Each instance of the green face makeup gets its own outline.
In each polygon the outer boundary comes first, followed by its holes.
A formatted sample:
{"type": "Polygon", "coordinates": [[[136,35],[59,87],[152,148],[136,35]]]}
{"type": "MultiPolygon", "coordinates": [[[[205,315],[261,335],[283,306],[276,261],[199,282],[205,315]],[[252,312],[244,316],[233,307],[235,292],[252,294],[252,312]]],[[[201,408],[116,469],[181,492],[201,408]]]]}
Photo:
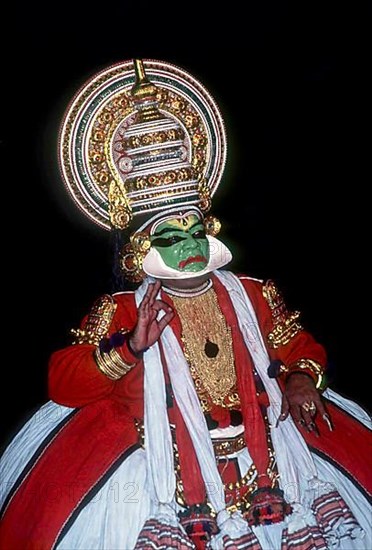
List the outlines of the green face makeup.
{"type": "Polygon", "coordinates": [[[196,215],[192,214],[185,217],[168,220],[157,227],[155,233],[151,237],[151,245],[158,251],[166,265],[179,271],[192,272],[197,272],[202,270],[207,266],[209,259],[209,243],[206,237],[204,226],[200,219],[196,215]]]}

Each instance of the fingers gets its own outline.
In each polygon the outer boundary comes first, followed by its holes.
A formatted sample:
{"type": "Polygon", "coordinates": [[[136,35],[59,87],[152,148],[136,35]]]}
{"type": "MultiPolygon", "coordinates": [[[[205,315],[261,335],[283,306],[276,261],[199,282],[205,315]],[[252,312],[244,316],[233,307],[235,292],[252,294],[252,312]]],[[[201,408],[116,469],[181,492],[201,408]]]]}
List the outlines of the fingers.
{"type": "Polygon", "coordinates": [[[158,280],[154,283],[149,284],[148,288],[149,294],[149,302],[150,306],[152,306],[158,294],[159,290],[161,286],[161,282],[158,280]]]}
{"type": "Polygon", "coordinates": [[[154,283],[150,283],[142,300],[138,308],[138,313],[139,317],[147,317],[150,313],[150,308],[153,304],[159,291],[161,284],[159,280],[154,283]]]}
{"type": "MultiPolygon", "coordinates": [[[[327,412],[324,406],[319,394],[317,392],[316,396],[314,396],[313,400],[316,410],[315,412],[317,412],[319,415],[323,417],[324,414],[327,414],[327,412]]],[[[314,414],[315,417],[315,413],[314,412],[314,414]]]]}
{"type": "Polygon", "coordinates": [[[328,413],[324,413],[322,417],[326,424],[327,424],[329,431],[333,431],[333,425],[329,416],[328,413]]]}
{"type": "Polygon", "coordinates": [[[317,412],[317,407],[314,401],[312,400],[303,400],[302,404],[301,405],[301,413],[304,419],[308,421],[309,422],[311,422],[312,418],[314,418],[317,412]]]}
{"type": "Polygon", "coordinates": [[[141,305],[145,303],[153,301],[158,293],[161,283],[160,281],[156,281],[155,283],[149,283],[145,294],[143,299],[141,303],[141,305]]]}
{"type": "Polygon", "coordinates": [[[318,413],[322,418],[326,424],[329,430],[329,431],[333,431],[333,427],[330,416],[329,415],[323,403],[319,394],[314,399],[314,400],[317,410],[318,413]]]}
{"type": "Polygon", "coordinates": [[[312,400],[306,400],[302,403],[301,407],[301,411],[302,419],[299,420],[300,425],[302,425],[309,432],[313,432],[318,437],[321,435],[316,424],[314,421],[315,417],[319,412],[324,419],[324,413],[328,419],[329,418],[325,411],[324,406],[320,398],[319,394],[314,394],[312,400]]]}
{"type": "Polygon", "coordinates": [[[149,324],[150,324],[156,320],[158,313],[159,312],[154,309],[155,308],[151,308],[150,310],[149,317],[149,324]]]}
{"type": "Polygon", "coordinates": [[[163,310],[166,312],[170,310],[171,312],[172,310],[171,306],[162,300],[158,299],[159,300],[155,300],[151,306],[155,311],[158,311],[163,310]]]}
{"type": "Polygon", "coordinates": [[[158,321],[158,328],[161,332],[166,327],[174,316],[174,312],[171,306],[161,300],[157,300],[152,304],[153,320],[156,319],[159,311],[164,311],[165,315],[158,321]]]}
{"type": "Polygon", "coordinates": [[[171,306],[162,300],[159,299],[154,301],[152,305],[148,304],[148,319],[150,324],[157,319],[159,311],[164,311],[165,315],[158,321],[158,327],[161,332],[174,316],[174,312],[171,306]]]}
{"type": "Polygon", "coordinates": [[[158,323],[158,328],[160,332],[161,333],[164,329],[167,326],[174,316],[174,312],[171,308],[170,311],[167,312],[158,323]]]}
{"type": "Polygon", "coordinates": [[[309,411],[307,407],[305,409],[303,405],[300,408],[300,413],[301,417],[298,421],[300,425],[304,427],[308,432],[314,431],[315,434],[318,435],[316,426],[313,420],[312,412],[309,411]]]}
{"type": "Polygon", "coordinates": [[[277,420],[276,427],[279,425],[279,422],[284,420],[288,417],[289,411],[289,403],[287,398],[284,393],[282,397],[281,411],[280,415],[277,420]]]}
{"type": "Polygon", "coordinates": [[[333,430],[332,422],[322,401],[320,394],[314,389],[314,391],[298,392],[291,392],[283,395],[282,408],[277,424],[278,425],[279,421],[284,420],[288,415],[290,413],[294,421],[309,432],[313,432],[317,437],[321,436],[319,430],[315,422],[315,418],[321,416],[330,431],[333,430]]]}
{"type": "Polygon", "coordinates": [[[297,404],[292,404],[290,408],[291,414],[295,422],[301,424],[299,425],[303,425],[306,422],[303,416],[301,407],[297,404]]]}
{"type": "Polygon", "coordinates": [[[148,288],[145,295],[140,304],[138,308],[138,316],[141,317],[145,316],[146,315],[148,311],[149,301],[149,288],[148,288]]]}

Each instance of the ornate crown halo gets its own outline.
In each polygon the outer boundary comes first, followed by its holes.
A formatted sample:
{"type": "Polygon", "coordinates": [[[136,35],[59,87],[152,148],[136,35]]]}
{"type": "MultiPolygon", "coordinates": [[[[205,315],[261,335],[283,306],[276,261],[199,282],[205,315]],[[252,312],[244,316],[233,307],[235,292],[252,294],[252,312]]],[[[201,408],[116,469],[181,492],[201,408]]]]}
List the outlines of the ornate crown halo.
{"type": "Polygon", "coordinates": [[[93,222],[106,229],[126,229],[137,216],[165,211],[175,206],[182,207],[197,205],[203,213],[209,210],[212,198],[220,182],[226,159],[226,137],[222,117],[214,100],[204,86],[187,72],[169,63],[153,60],[134,60],[114,65],[93,76],[77,93],[67,109],[60,132],[59,160],[64,182],[75,203],[93,222]]]}

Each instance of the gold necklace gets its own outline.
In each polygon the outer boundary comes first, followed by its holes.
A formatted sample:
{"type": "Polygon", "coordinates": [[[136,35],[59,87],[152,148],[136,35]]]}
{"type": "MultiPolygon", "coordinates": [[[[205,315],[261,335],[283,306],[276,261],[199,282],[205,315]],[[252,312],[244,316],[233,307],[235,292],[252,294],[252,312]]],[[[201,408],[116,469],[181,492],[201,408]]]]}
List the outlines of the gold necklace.
{"type": "Polygon", "coordinates": [[[211,288],[213,282],[209,279],[205,281],[200,285],[196,287],[189,289],[185,289],[164,285],[162,286],[163,291],[172,296],[184,297],[193,297],[202,294],[211,288]]]}
{"type": "Polygon", "coordinates": [[[236,383],[236,378],[231,331],[218,305],[217,296],[212,288],[199,296],[185,297],[171,296],[181,321],[182,329],[182,338],[184,345],[185,353],[199,398],[206,391],[214,404],[224,406],[224,400],[236,383]]]}

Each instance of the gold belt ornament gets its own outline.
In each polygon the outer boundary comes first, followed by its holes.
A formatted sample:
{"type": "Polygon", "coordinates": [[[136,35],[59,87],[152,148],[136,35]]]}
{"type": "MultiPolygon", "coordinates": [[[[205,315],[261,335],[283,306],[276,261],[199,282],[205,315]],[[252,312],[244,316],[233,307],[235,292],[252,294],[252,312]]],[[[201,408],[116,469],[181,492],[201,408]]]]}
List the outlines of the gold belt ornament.
{"type": "Polygon", "coordinates": [[[214,447],[214,452],[216,457],[221,457],[236,453],[240,451],[246,447],[245,436],[244,438],[244,432],[237,436],[229,438],[224,438],[212,439],[213,449],[214,447]]]}

